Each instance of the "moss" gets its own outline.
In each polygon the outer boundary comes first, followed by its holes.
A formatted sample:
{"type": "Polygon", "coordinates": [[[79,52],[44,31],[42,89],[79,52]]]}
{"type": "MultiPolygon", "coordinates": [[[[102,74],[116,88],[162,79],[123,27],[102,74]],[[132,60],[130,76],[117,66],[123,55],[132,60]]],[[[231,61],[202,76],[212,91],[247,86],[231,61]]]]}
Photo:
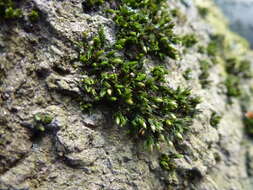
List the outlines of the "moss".
{"type": "Polygon", "coordinates": [[[184,71],[183,76],[185,79],[185,80],[189,80],[193,77],[191,77],[192,69],[189,68],[184,71]]]}
{"type": "Polygon", "coordinates": [[[104,0],[86,0],[85,2],[87,5],[88,6],[92,7],[100,5],[104,3],[104,0]]]}
{"type": "Polygon", "coordinates": [[[198,52],[202,54],[205,54],[206,52],[207,47],[206,49],[205,47],[200,45],[199,47],[198,45],[198,52]]]}
{"type": "Polygon", "coordinates": [[[243,119],[245,127],[245,130],[246,134],[247,134],[252,137],[253,135],[253,112],[247,112],[244,117],[243,119]]]}
{"type": "Polygon", "coordinates": [[[177,18],[181,16],[182,14],[183,13],[178,10],[180,9],[173,9],[172,11],[171,9],[171,14],[172,16],[177,18]]]}
{"type": "Polygon", "coordinates": [[[22,11],[20,9],[16,8],[16,3],[14,1],[10,0],[0,0],[0,19],[16,19],[22,17],[22,11]]]}
{"type": "Polygon", "coordinates": [[[188,20],[187,19],[186,15],[182,13],[179,9],[175,8],[177,9],[173,9],[169,12],[171,12],[172,17],[176,18],[180,23],[184,23],[188,20]]]}
{"type": "Polygon", "coordinates": [[[214,127],[218,127],[219,124],[221,119],[222,119],[222,116],[216,112],[214,110],[211,115],[210,121],[210,125],[214,127]]]}
{"type": "Polygon", "coordinates": [[[38,11],[34,10],[32,10],[28,15],[30,21],[33,22],[37,22],[38,21],[40,16],[38,11]]]}
{"type": "Polygon", "coordinates": [[[127,47],[126,50],[130,50],[128,54],[126,51],[126,56],[133,59],[137,56],[143,56],[139,54],[149,54],[158,57],[163,60],[166,55],[176,60],[179,56],[179,53],[174,45],[180,43],[180,38],[173,33],[174,24],[171,17],[169,12],[161,8],[166,8],[166,4],[162,1],[158,0],[150,0],[148,1],[124,1],[127,3],[122,3],[118,10],[113,10],[115,15],[113,18],[118,28],[118,33],[117,35],[118,41],[116,44],[119,50],[121,45],[127,47]],[[139,50],[133,55],[133,49],[139,50]],[[160,16],[159,11],[162,11],[160,16]]]}
{"type": "Polygon", "coordinates": [[[227,76],[225,83],[227,90],[227,95],[230,97],[239,97],[242,93],[241,85],[242,81],[242,79],[247,79],[252,77],[252,73],[250,65],[250,62],[247,60],[240,60],[237,58],[234,57],[226,59],[226,61],[225,68],[228,75],[227,76]]]}
{"type": "Polygon", "coordinates": [[[238,77],[245,78],[250,78],[252,77],[252,73],[250,65],[251,64],[248,60],[244,60],[240,61],[238,58],[232,57],[234,58],[228,58],[226,61],[226,65],[225,65],[227,73],[234,75],[238,77]]]}
{"type": "Polygon", "coordinates": [[[185,47],[189,48],[194,46],[198,41],[196,36],[193,34],[186,34],[188,35],[184,35],[182,38],[182,43],[185,47]]]}
{"type": "Polygon", "coordinates": [[[210,62],[206,60],[201,60],[200,62],[200,66],[201,74],[199,76],[199,80],[201,84],[202,87],[205,88],[210,87],[208,86],[212,83],[211,82],[208,78],[209,78],[209,72],[210,72],[209,70],[211,66],[210,62]]]}
{"type": "Polygon", "coordinates": [[[214,35],[211,35],[211,40],[208,45],[207,48],[207,54],[210,56],[217,56],[218,54],[222,54],[223,50],[225,45],[224,46],[225,39],[224,35],[218,34],[214,35]]]}
{"type": "Polygon", "coordinates": [[[202,7],[198,6],[198,11],[200,15],[204,18],[206,18],[206,17],[209,13],[209,9],[205,7],[202,7]]]}
{"type": "Polygon", "coordinates": [[[169,88],[167,84],[166,77],[169,72],[163,64],[163,61],[166,56],[176,60],[179,56],[179,51],[175,48],[175,44],[182,44],[190,46],[194,43],[194,37],[189,35],[183,44],[181,40],[183,38],[173,33],[174,24],[170,13],[167,9],[165,0],[132,1],[128,0],[116,3],[117,8],[107,10],[106,14],[114,20],[117,28],[116,40],[115,44],[107,45],[103,28],[101,26],[97,34],[90,40],[85,32],[80,53],[80,60],[83,64],[82,68],[85,75],[81,83],[81,87],[85,95],[89,97],[90,101],[85,98],[81,101],[81,107],[84,111],[89,109],[103,106],[108,107],[114,112],[113,117],[117,125],[127,127],[132,137],[145,141],[145,146],[152,150],[155,147],[159,147],[159,143],[164,141],[172,144],[177,141],[183,139],[183,134],[192,123],[193,118],[198,112],[197,106],[200,101],[200,97],[192,97],[190,89],[183,89],[179,87],[176,89],[169,88]],[[147,66],[148,63],[157,62],[161,63],[152,67],[147,66]]]}
{"type": "Polygon", "coordinates": [[[49,124],[53,121],[53,117],[51,115],[44,113],[38,113],[34,115],[34,126],[33,130],[36,132],[44,132],[46,130],[45,126],[49,124]]]}
{"type": "Polygon", "coordinates": [[[159,159],[160,160],[159,163],[161,168],[165,170],[172,171],[176,168],[175,161],[175,159],[183,158],[183,155],[179,154],[172,154],[166,155],[168,154],[162,154],[159,159]]]}
{"type": "Polygon", "coordinates": [[[232,97],[239,97],[241,94],[240,84],[240,80],[239,77],[232,75],[228,75],[226,81],[225,80],[225,85],[227,89],[227,96],[232,97]]]}

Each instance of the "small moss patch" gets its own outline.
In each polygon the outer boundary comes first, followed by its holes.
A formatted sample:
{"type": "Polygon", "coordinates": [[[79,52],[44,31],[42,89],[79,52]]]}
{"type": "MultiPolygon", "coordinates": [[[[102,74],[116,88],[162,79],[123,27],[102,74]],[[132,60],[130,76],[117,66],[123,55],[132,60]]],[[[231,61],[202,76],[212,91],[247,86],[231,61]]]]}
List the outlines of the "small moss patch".
{"type": "Polygon", "coordinates": [[[41,132],[45,132],[46,130],[45,126],[50,124],[53,120],[53,117],[51,115],[44,113],[38,113],[34,115],[34,126],[33,128],[34,132],[41,133],[41,132]]]}
{"type": "Polygon", "coordinates": [[[199,14],[204,18],[206,18],[209,13],[209,12],[208,8],[204,7],[200,7],[199,5],[198,10],[199,14]]]}
{"type": "Polygon", "coordinates": [[[226,59],[226,63],[225,68],[228,75],[227,76],[225,83],[225,85],[227,89],[227,95],[230,97],[239,97],[242,93],[241,87],[241,82],[243,79],[247,79],[252,77],[252,73],[250,65],[250,62],[247,60],[240,60],[236,58],[232,57],[234,58],[230,58],[226,59]]]}
{"type": "Polygon", "coordinates": [[[181,40],[182,40],[182,44],[186,47],[188,48],[192,47],[198,42],[197,37],[193,34],[186,34],[188,35],[184,35],[181,40]]]}
{"type": "Polygon", "coordinates": [[[32,10],[28,15],[29,20],[32,22],[37,22],[39,20],[40,16],[39,12],[35,10],[32,10]]]}
{"type": "Polygon", "coordinates": [[[172,154],[166,155],[168,154],[162,154],[160,157],[160,161],[159,163],[161,168],[168,171],[173,171],[176,167],[175,163],[175,159],[183,158],[183,155],[179,154],[172,154]]]}
{"type": "Polygon", "coordinates": [[[253,112],[247,112],[245,115],[243,120],[244,122],[246,134],[247,134],[252,137],[253,135],[253,112]]]}
{"type": "Polygon", "coordinates": [[[192,78],[191,73],[192,73],[192,69],[189,68],[185,70],[183,74],[183,76],[185,79],[186,80],[190,80],[192,78]]]}
{"type": "Polygon", "coordinates": [[[22,17],[22,11],[20,9],[16,8],[16,3],[14,1],[10,0],[0,0],[0,19],[16,19],[22,17]]]}
{"type": "Polygon", "coordinates": [[[81,43],[80,60],[83,64],[82,69],[86,76],[82,79],[81,88],[86,96],[81,101],[81,108],[85,111],[94,108],[103,106],[108,107],[114,112],[113,117],[115,122],[118,126],[127,127],[132,137],[138,139],[145,141],[145,146],[152,150],[155,147],[159,147],[159,142],[167,142],[170,144],[183,139],[183,135],[189,128],[192,123],[194,117],[199,111],[196,107],[200,102],[200,97],[192,97],[190,89],[185,89],[181,88],[173,89],[169,87],[166,78],[169,73],[163,61],[167,56],[176,60],[180,56],[176,46],[180,44],[190,47],[196,43],[196,38],[192,35],[187,35],[183,37],[178,36],[173,32],[174,24],[165,0],[158,0],[136,1],[127,0],[117,2],[117,8],[109,9],[106,12],[116,25],[116,42],[111,45],[107,44],[104,30],[101,26],[98,33],[92,37],[85,33],[83,42],[81,43]]]}
{"type": "Polygon", "coordinates": [[[211,82],[209,79],[209,74],[210,76],[209,72],[210,72],[209,70],[211,66],[211,63],[209,61],[205,60],[202,60],[198,63],[200,63],[200,67],[201,73],[199,76],[199,80],[202,87],[205,88],[210,87],[208,86],[212,83],[211,82]]]}
{"type": "Polygon", "coordinates": [[[222,119],[222,116],[216,112],[214,110],[211,115],[210,121],[210,125],[216,128],[217,128],[219,124],[221,119],[222,119]]]}
{"type": "Polygon", "coordinates": [[[223,53],[225,47],[224,46],[225,37],[223,35],[217,34],[215,35],[211,35],[211,40],[208,45],[207,48],[207,54],[210,56],[216,56],[220,54],[222,54],[222,51],[223,53]]]}

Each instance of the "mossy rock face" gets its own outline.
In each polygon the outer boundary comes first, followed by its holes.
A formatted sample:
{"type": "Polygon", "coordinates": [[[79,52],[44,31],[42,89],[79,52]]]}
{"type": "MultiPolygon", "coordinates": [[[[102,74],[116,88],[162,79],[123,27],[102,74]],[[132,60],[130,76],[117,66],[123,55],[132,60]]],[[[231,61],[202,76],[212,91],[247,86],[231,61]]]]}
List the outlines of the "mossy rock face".
{"type": "Polygon", "coordinates": [[[145,1],[121,0],[103,0],[44,1],[32,0],[19,2],[13,7],[22,9],[23,16],[19,19],[4,19],[0,32],[4,38],[4,48],[0,49],[0,62],[4,80],[1,86],[0,95],[2,121],[0,118],[0,189],[14,188],[19,189],[143,189],[147,190],[180,189],[191,190],[236,189],[241,190],[252,189],[249,184],[252,165],[252,151],[246,152],[244,129],[242,118],[241,99],[249,112],[253,107],[250,95],[248,101],[245,95],[251,85],[248,64],[243,60],[253,60],[245,42],[241,38],[230,32],[220,13],[211,0],[180,1],[176,0],[149,0],[145,1]],[[144,140],[148,146],[153,152],[143,148],[144,140]],[[229,81],[230,76],[237,77],[234,81],[229,81]],[[227,96],[240,92],[240,96],[227,96]],[[228,88],[233,92],[228,94],[228,88]]]}

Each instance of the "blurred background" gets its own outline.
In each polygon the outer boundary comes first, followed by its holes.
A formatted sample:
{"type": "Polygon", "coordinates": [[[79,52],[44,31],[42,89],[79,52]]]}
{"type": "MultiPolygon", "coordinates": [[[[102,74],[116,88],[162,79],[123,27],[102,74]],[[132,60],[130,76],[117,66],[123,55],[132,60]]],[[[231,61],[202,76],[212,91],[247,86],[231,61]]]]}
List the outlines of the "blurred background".
{"type": "Polygon", "coordinates": [[[251,48],[253,48],[253,0],[214,0],[221,9],[230,22],[230,25],[233,31],[238,33],[249,41],[251,45],[251,48]]]}

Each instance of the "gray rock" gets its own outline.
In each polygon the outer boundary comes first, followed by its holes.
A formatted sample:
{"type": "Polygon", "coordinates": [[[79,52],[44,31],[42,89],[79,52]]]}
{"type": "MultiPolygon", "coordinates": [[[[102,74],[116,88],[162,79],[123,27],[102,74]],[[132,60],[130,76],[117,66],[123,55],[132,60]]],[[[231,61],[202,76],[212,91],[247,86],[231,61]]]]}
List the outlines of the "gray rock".
{"type": "MultiPolygon", "coordinates": [[[[199,39],[197,46],[182,52],[182,59],[177,61],[166,59],[166,65],[171,71],[167,79],[171,87],[183,86],[192,88],[193,94],[202,96],[202,103],[197,107],[202,111],[184,136],[184,140],[177,143],[179,153],[185,154],[183,158],[175,159],[175,171],[164,171],[160,166],[159,159],[160,153],[168,154],[176,151],[174,147],[162,143],[160,152],[148,152],[143,150],[140,144],[127,135],[127,131],[112,124],[111,117],[98,111],[91,114],[81,113],[79,106],[73,99],[81,94],[79,87],[79,82],[82,75],[72,64],[82,66],[76,59],[78,55],[75,44],[80,40],[83,31],[89,32],[90,37],[94,35],[100,25],[104,25],[108,44],[115,42],[115,27],[111,19],[106,18],[98,12],[84,13],[82,6],[83,0],[56,1],[40,0],[32,0],[20,4],[21,8],[25,10],[34,5],[42,15],[42,20],[27,31],[21,23],[11,26],[3,23],[0,28],[0,71],[1,75],[0,94],[0,189],[20,189],[25,188],[41,190],[51,189],[56,190],[94,190],[98,189],[113,190],[125,189],[144,190],[162,190],[166,189],[185,190],[191,189],[204,190],[252,190],[252,151],[249,147],[253,144],[245,138],[241,119],[242,113],[239,101],[234,99],[233,104],[227,104],[223,83],[225,79],[223,64],[215,64],[210,71],[210,78],[213,82],[209,89],[202,89],[198,77],[200,73],[199,60],[210,59],[207,55],[198,53],[198,46],[206,46],[210,39],[209,35],[214,33],[222,25],[222,33],[229,34],[222,17],[216,16],[217,11],[211,0],[200,0],[182,1],[172,0],[168,1],[170,7],[178,9],[188,18],[176,24],[175,32],[182,34],[195,33],[199,39]],[[55,119],[46,127],[53,128],[55,132],[46,134],[40,138],[34,138],[31,133],[32,121],[35,113],[49,113],[55,119]],[[202,4],[206,4],[212,13],[214,19],[219,20],[219,27],[214,26],[208,21],[201,19],[196,8],[202,4]],[[224,116],[217,129],[210,126],[210,116],[213,109],[224,116]],[[188,68],[192,69],[192,79],[185,81],[181,74],[188,68]]],[[[239,55],[242,44],[237,43],[232,46],[239,55]]],[[[244,50],[251,61],[252,59],[249,50],[244,50]]],[[[249,88],[252,84],[245,82],[245,87],[249,88]]],[[[252,108],[252,102],[246,105],[252,108]]]]}
{"type": "Polygon", "coordinates": [[[71,96],[77,96],[81,94],[80,90],[78,86],[78,82],[77,78],[72,78],[71,76],[67,77],[61,77],[54,74],[51,74],[47,79],[47,85],[49,89],[58,91],[63,94],[71,96]]]}

